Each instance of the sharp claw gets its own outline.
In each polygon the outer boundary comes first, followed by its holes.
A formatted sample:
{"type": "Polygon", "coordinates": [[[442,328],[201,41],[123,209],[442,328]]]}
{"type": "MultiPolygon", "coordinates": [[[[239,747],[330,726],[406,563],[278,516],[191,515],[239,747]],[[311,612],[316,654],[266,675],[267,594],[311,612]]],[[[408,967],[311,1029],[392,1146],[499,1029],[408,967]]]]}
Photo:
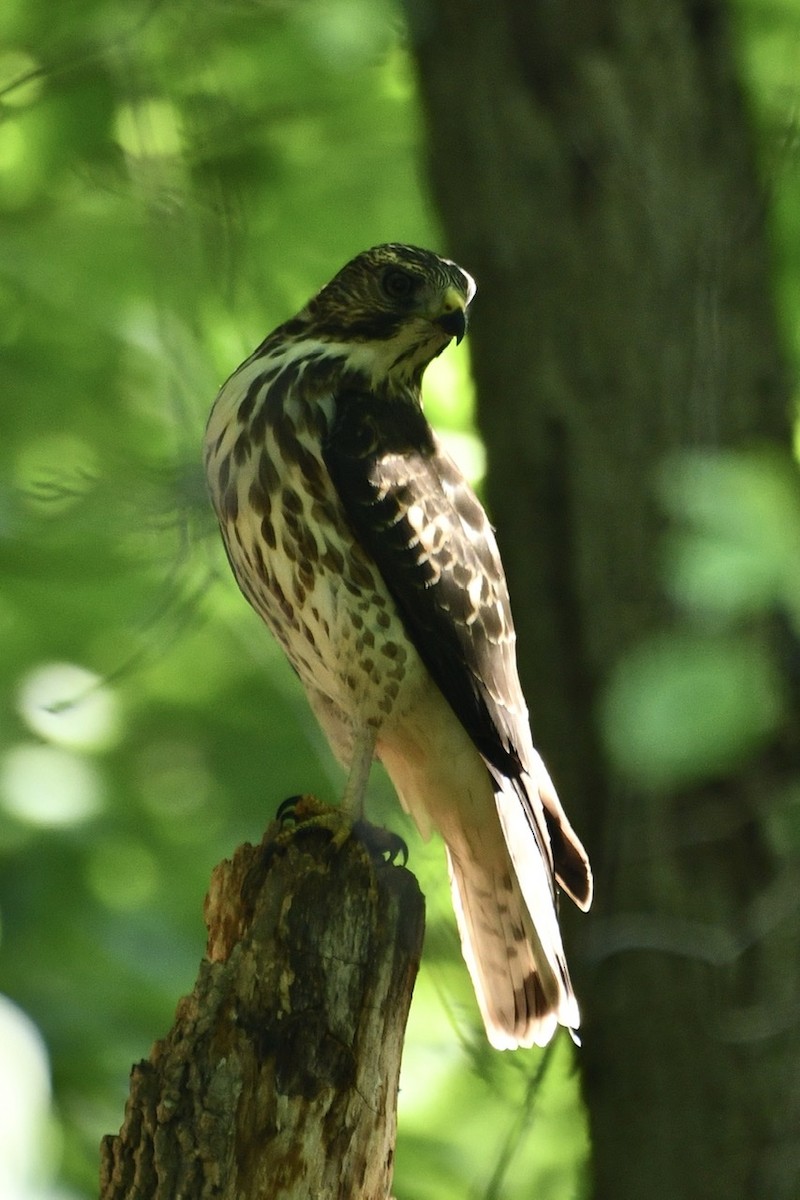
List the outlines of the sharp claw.
{"type": "Polygon", "coordinates": [[[327,810],[315,797],[307,794],[298,794],[285,799],[278,807],[275,814],[275,820],[282,826],[290,823],[295,825],[312,818],[327,810]]]}
{"type": "Polygon", "coordinates": [[[274,819],[282,825],[288,822],[292,822],[296,821],[296,810],[298,803],[303,799],[302,795],[294,795],[281,802],[276,811],[274,819]]]}
{"type": "Polygon", "coordinates": [[[399,865],[405,867],[408,860],[408,846],[401,837],[390,830],[372,825],[365,821],[356,821],[353,827],[354,831],[364,844],[374,860],[383,865],[398,865],[396,859],[403,859],[399,865]]]}

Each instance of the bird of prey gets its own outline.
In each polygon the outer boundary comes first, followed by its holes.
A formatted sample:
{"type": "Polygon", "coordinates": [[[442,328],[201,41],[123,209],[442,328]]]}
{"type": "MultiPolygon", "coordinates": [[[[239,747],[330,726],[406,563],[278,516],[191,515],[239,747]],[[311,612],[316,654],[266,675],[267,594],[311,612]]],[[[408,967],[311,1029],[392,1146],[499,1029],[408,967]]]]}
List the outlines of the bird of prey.
{"type": "Polygon", "coordinates": [[[270,334],[224,384],[211,411],[205,438],[205,464],[211,494],[232,569],[242,592],[281,644],[337,757],[349,770],[342,804],[360,816],[373,757],[382,760],[400,799],[425,837],[436,829],[444,840],[461,943],[489,1040],[498,1049],[547,1044],[559,1023],[573,1030],[580,1024],[557,920],[557,883],[585,910],[592,900],[590,865],[533,742],[516,666],[515,637],[505,577],[493,532],[483,508],[423,415],[420,385],[425,368],[454,339],[461,342],[476,284],[455,262],[412,246],[386,243],[355,256],[301,311],[270,334]]]}

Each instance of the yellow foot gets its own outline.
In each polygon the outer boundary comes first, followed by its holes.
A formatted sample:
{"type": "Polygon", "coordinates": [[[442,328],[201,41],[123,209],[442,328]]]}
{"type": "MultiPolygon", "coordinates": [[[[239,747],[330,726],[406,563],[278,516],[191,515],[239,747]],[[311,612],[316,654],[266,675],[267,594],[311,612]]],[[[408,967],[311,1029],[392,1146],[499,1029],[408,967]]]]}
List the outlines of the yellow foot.
{"type": "Polygon", "coordinates": [[[288,798],[279,805],[274,818],[280,825],[282,830],[287,824],[296,825],[325,814],[340,811],[332,806],[323,804],[319,799],[310,794],[298,794],[288,798]]]}
{"type": "Polygon", "coordinates": [[[277,843],[286,842],[299,826],[327,829],[331,835],[331,844],[338,849],[346,842],[353,832],[353,819],[340,808],[324,804],[314,796],[307,793],[288,798],[280,804],[276,812],[275,821],[266,835],[277,843]],[[276,823],[278,827],[277,834],[274,829],[276,823]]]}
{"type": "Polygon", "coordinates": [[[362,819],[354,820],[350,814],[340,808],[326,805],[311,794],[302,794],[288,798],[279,805],[275,818],[278,828],[277,834],[273,827],[268,833],[272,842],[285,842],[299,825],[327,829],[331,835],[331,844],[338,850],[353,833],[363,845],[373,862],[379,865],[397,865],[397,859],[401,860],[400,865],[405,866],[408,859],[408,847],[400,836],[385,828],[376,826],[362,819]]]}

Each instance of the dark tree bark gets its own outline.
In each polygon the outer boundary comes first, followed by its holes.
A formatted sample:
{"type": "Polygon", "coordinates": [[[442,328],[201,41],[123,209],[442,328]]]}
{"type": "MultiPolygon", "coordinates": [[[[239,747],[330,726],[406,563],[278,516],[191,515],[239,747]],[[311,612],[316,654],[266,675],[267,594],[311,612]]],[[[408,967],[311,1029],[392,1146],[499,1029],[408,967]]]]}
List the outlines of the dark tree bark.
{"type": "Polygon", "coordinates": [[[591,916],[569,924],[568,945],[584,1014],[582,1062],[594,1151],[594,1195],[619,1199],[796,1197],[800,1156],[799,1021],[800,942],[786,918],[797,877],[786,877],[762,833],[760,811],[771,762],[763,761],[691,794],[632,795],[609,770],[594,725],[599,688],[635,640],[669,619],[659,580],[658,551],[663,522],[652,495],[656,467],[678,447],[734,447],[759,439],[790,449],[786,380],[770,290],[762,195],[724,7],[714,0],[597,1],[498,0],[491,4],[417,0],[410,12],[429,130],[431,173],[453,256],[474,273],[480,286],[470,333],[481,424],[489,456],[488,496],[509,578],[534,734],[596,867],[597,899],[591,916]]]}
{"type": "Polygon", "coordinates": [[[120,1135],[105,1137],[102,1147],[101,1200],[338,1200],[342,1197],[387,1200],[393,1169],[398,1081],[405,1026],[421,952],[425,906],[414,877],[401,867],[377,864],[341,814],[328,813],[282,834],[273,826],[259,847],[245,845],[215,870],[206,904],[208,947],[194,991],[179,1004],[173,1029],[132,1072],[130,1097],[120,1135]]]}

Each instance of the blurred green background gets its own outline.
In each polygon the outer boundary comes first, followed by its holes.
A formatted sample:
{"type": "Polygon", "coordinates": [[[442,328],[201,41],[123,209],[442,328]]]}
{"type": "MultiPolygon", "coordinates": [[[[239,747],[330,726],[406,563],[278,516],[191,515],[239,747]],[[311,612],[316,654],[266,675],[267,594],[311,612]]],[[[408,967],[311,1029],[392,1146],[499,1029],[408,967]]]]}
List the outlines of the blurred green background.
{"type": "MultiPolygon", "coordinates": [[[[3,435],[0,441],[0,918],[0,1190],[0,1196],[95,1195],[99,1139],[121,1125],[129,1068],[170,1025],[176,1001],[190,988],[203,950],[202,901],[211,868],[243,839],[258,840],[278,802],[301,789],[333,800],[343,782],[287,665],[232,583],[204,492],[199,453],[204,422],[218,385],[271,328],[292,313],[352,254],[379,241],[400,240],[447,249],[426,189],[421,122],[401,9],[385,0],[309,0],[293,4],[5,0],[0,11],[0,344],[3,368],[3,435]]],[[[562,1037],[551,1051],[496,1055],[485,1044],[454,930],[441,847],[421,845],[376,770],[373,812],[405,836],[429,906],[426,952],[413,1006],[402,1079],[395,1193],[399,1200],[538,1195],[564,1200],[584,1194],[587,1141],[570,1043],[562,1037]]],[[[719,523],[721,478],[696,470],[683,489],[665,487],[664,504],[681,526],[665,557],[666,584],[706,630],[731,553],[750,564],[736,613],[780,602],[798,619],[800,522],[794,481],[756,461],[730,464],[727,485],[739,522],[719,523]]],[[[765,6],[752,0],[740,13],[742,63],[758,118],[764,173],[775,201],[776,288],[795,358],[800,287],[797,130],[800,1],[765,6]]],[[[683,657],[647,646],[612,681],[605,719],[609,746],[629,772],[656,761],[659,780],[691,778],[705,769],[692,746],[692,729],[673,722],[698,674],[714,690],[688,633],[683,657]],[[656,710],[642,718],[642,697],[652,697],[656,710]]],[[[479,484],[483,458],[472,428],[468,347],[438,360],[429,377],[428,411],[479,484]]],[[[718,757],[737,754],[756,720],[778,722],[781,690],[765,674],[756,714],[735,710],[719,723],[718,757]]],[[[721,653],[720,694],[740,693],[752,664],[721,653]]]]}

